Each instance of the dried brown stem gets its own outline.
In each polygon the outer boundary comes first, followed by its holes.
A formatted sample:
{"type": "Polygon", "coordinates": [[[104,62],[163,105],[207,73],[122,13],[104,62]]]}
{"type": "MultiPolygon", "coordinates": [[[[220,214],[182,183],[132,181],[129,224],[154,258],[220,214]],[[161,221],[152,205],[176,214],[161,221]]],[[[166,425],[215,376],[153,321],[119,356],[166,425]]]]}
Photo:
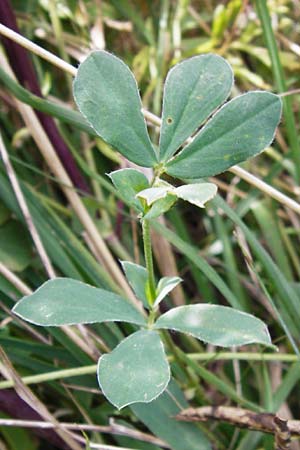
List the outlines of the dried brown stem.
{"type": "Polygon", "coordinates": [[[206,407],[194,408],[189,408],[180,412],[176,417],[177,420],[189,422],[204,422],[211,420],[225,422],[241,428],[245,428],[275,435],[276,450],[282,450],[289,449],[290,436],[300,437],[300,420],[285,420],[272,413],[259,413],[249,410],[236,407],[218,406],[204,406],[206,407]]]}

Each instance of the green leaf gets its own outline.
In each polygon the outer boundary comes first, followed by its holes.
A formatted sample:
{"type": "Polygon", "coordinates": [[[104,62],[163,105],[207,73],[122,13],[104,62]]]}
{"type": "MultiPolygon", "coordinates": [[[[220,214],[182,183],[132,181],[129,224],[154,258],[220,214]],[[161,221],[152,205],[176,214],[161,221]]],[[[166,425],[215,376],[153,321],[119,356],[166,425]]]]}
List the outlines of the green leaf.
{"type": "Polygon", "coordinates": [[[16,272],[24,270],[31,262],[32,258],[30,241],[27,235],[26,231],[21,223],[14,220],[10,220],[0,227],[0,261],[9,269],[16,272]]]}
{"type": "Polygon", "coordinates": [[[171,329],[189,334],[207,343],[220,346],[227,347],[242,345],[253,343],[258,343],[272,347],[270,336],[266,325],[259,319],[251,315],[229,307],[209,304],[197,304],[177,307],[172,309],[160,317],[155,324],[155,329],[164,328],[171,329]]]}
{"type": "Polygon", "coordinates": [[[195,184],[184,185],[179,187],[175,189],[175,192],[178,197],[195,205],[201,208],[205,208],[205,203],[210,200],[216,195],[217,191],[217,186],[212,183],[199,183],[195,184]]]}
{"type": "Polygon", "coordinates": [[[89,323],[97,323],[113,321],[123,321],[140,325],[144,325],[145,321],[141,314],[125,299],[116,294],[106,290],[93,287],[73,279],[65,278],[56,278],[45,283],[32,294],[24,297],[14,306],[13,311],[16,315],[29,322],[43,326],[56,326],[89,323]]]}
{"type": "Polygon", "coordinates": [[[183,280],[179,277],[167,277],[167,276],[160,279],[157,287],[156,294],[157,295],[153,305],[154,307],[158,306],[161,301],[183,280]]]}
{"type": "Polygon", "coordinates": [[[192,133],[209,117],[212,112],[226,100],[230,92],[233,82],[233,75],[231,67],[222,57],[212,54],[207,54],[193,57],[178,64],[170,70],[166,79],[164,91],[161,134],[160,137],[160,161],[167,161],[192,133]]]}
{"type": "Polygon", "coordinates": [[[152,187],[147,189],[143,190],[137,194],[137,198],[142,198],[147,201],[146,202],[148,206],[152,205],[154,203],[158,200],[165,198],[168,194],[169,193],[173,191],[172,187],[152,187]]]}
{"type": "Polygon", "coordinates": [[[149,403],[159,396],[166,388],[170,379],[170,368],[165,353],[163,345],[157,332],[146,330],[142,330],[132,334],[121,342],[110,354],[105,354],[99,359],[98,368],[98,379],[101,390],[110,402],[120,409],[130,404],[141,402],[149,403]]]}
{"type": "Polygon", "coordinates": [[[105,51],[96,51],[91,53],[79,67],[74,83],[74,97],[80,111],[100,136],[128,159],[141,166],[152,167],[157,161],[157,157],[149,137],[142,111],[142,106],[135,78],[130,70],[120,59],[105,51]]]}
{"type": "Polygon", "coordinates": [[[167,174],[181,178],[197,178],[211,176],[224,171],[232,166],[258,154],[271,143],[281,116],[281,100],[277,95],[266,92],[250,92],[235,98],[222,107],[202,129],[192,142],[183,149],[181,153],[166,165],[167,174]]]}
{"type": "Polygon", "coordinates": [[[176,195],[171,194],[167,194],[167,196],[163,198],[156,201],[152,206],[150,210],[145,214],[144,218],[149,220],[158,217],[167,211],[173,206],[177,199],[176,195]]]}
{"type": "Polygon", "coordinates": [[[145,189],[149,188],[149,183],[145,175],[139,171],[135,169],[129,168],[121,169],[110,173],[109,176],[117,190],[119,191],[123,198],[133,206],[137,210],[141,212],[144,211],[140,201],[136,198],[136,194],[145,189]]]}
{"type": "Polygon", "coordinates": [[[146,268],[140,265],[127,261],[121,261],[121,263],[127,279],[138,299],[142,301],[144,306],[148,308],[149,306],[148,301],[146,295],[146,286],[148,279],[148,273],[146,268]]]}

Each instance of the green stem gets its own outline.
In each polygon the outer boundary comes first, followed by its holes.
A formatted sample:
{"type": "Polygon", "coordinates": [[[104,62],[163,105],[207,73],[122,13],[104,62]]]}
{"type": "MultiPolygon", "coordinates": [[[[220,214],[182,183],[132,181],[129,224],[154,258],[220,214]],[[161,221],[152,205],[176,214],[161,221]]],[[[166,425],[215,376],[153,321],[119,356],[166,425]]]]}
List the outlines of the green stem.
{"type": "MultiPolygon", "coordinates": [[[[219,360],[230,361],[234,360],[260,362],[279,362],[294,363],[299,362],[299,358],[293,354],[270,353],[265,354],[261,353],[243,352],[208,352],[206,353],[199,353],[187,354],[186,357],[193,361],[202,361],[219,360]]],[[[21,378],[23,383],[27,385],[32,384],[37,384],[43,382],[53,381],[54,380],[84,375],[95,374],[97,369],[97,365],[89,365],[70,369],[58,370],[41,374],[28,376],[21,378]]],[[[0,382],[0,390],[9,388],[14,386],[14,382],[10,380],[0,382]]],[[[174,356],[170,356],[168,359],[171,363],[174,359],[174,356]]]]}
{"type": "Polygon", "coordinates": [[[156,316],[156,310],[154,309],[150,309],[148,317],[148,329],[152,329],[155,322],[156,316]]]}
{"type": "Polygon", "coordinates": [[[153,264],[152,250],[150,230],[150,225],[148,220],[143,220],[142,223],[143,238],[144,250],[144,254],[146,267],[148,274],[149,299],[148,297],[149,306],[153,307],[152,306],[154,302],[156,289],[153,264]]]}
{"type": "MultiPolygon", "coordinates": [[[[78,367],[69,369],[59,370],[41,374],[23,377],[22,379],[23,383],[27,385],[32,384],[37,384],[43,382],[66,378],[71,377],[91,374],[95,374],[97,369],[97,365],[87,365],[89,366],[78,367]]],[[[14,383],[11,379],[6,381],[0,382],[0,390],[3,389],[9,388],[14,386],[14,383]]]]}

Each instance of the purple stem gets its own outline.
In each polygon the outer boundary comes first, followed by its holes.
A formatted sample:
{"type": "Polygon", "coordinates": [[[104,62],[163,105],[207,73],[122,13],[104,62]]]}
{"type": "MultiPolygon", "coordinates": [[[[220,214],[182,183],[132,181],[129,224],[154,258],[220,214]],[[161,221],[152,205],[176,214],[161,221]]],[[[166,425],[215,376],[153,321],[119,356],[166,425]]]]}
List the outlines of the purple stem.
{"type": "MultiPolygon", "coordinates": [[[[42,421],[43,419],[40,415],[19,397],[13,390],[9,389],[0,390],[0,411],[8,415],[13,419],[28,420],[33,420],[42,421]]],[[[38,428],[34,428],[32,432],[39,437],[59,449],[64,450],[70,450],[70,448],[53,430],[47,429],[38,428]]]]}
{"type": "MultiPolygon", "coordinates": [[[[53,119],[49,116],[41,112],[36,111],[37,115],[41,123],[65,169],[74,183],[75,187],[85,192],[89,192],[90,190],[86,181],[80,172],[72,155],[61,136],[53,119]]],[[[3,37],[2,41],[8,57],[11,66],[19,82],[37,96],[42,96],[37,77],[31,60],[28,55],[27,50],[9,39],[3,37]]],[[[15,15],[9,0],[0,0],[0,23],[19,33],[15,15]]]]}

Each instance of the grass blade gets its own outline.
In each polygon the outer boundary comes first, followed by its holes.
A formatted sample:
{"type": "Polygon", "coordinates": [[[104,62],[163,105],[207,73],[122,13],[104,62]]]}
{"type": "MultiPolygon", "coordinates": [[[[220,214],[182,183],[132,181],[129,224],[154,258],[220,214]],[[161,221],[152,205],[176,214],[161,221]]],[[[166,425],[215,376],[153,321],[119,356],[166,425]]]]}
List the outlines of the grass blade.
{"type": "MultiPolygon", "coordinates": [[[[256,0],[256,8],[260,19],[265,40],[271,60],[273,73],[277,89],[281,93],[287,91],[287,85],[276,41],[266,0],[256,0]]],[[[296,174],[296,180],[300,183],[300,148],[297,129],[292,107],[291,97],[287,96],[282,98],[283,102],[283,112],[285,119],[286,130],[289,143],[292,153],[296,174]]]]}

